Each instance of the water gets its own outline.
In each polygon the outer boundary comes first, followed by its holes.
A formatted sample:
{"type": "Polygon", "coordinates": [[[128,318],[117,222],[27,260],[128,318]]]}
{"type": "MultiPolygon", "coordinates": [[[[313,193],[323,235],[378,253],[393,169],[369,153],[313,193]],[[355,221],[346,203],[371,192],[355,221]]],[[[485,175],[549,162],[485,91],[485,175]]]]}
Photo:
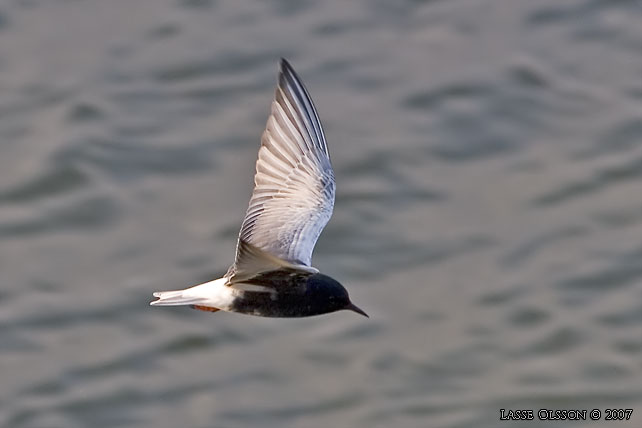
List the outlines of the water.
{"type": "Polygon", "coordinates": [[[510,0],[303,2],[6,0],[0,7],[0,374],[0,426],[13,428],[138,427],[355,427],[642,426],[642,64],[639,2],[603,0],[510,0]],[[335,212],[317,247],[313,264],[347,286],[355,302],[372,316],[369,320],[347,312],[302,320],[276,320],[148,306],[152,291],[184,287],[221,275],[232,261],[236,235],[251,192],[253,167],[271,99],[280,55],[290,59],[310,89],[325,126],[339,187],[335,212]],[[499,421],[499,409],[634,409],[630,422],[499,421]]]}

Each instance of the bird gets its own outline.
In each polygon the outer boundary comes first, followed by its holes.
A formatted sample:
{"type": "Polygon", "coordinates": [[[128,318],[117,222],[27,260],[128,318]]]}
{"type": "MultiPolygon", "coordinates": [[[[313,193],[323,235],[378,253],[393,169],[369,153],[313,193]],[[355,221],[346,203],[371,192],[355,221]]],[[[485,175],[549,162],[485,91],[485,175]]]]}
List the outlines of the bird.
{"type": "Polygon", "coordinates": [[[313,249],[323,229],[332,215],[335,197],[335,179],[324,132],[314,104],[302,81],[288,61],[281,57],[276,90],[266,127],[262,135],[255,171],[253,192],[239,233],[234,262],[223,277],[182,290],[154,292],[156,299],[149,304],[156,306],[174,306],[187,305],[198,310],[210,312],[225,311],[264,317],[295,318],[320,315],[347,309],[369,318],[363,310],[353,304],[345,287],[336,280],[322,273],[311,264],[313,249]]]}

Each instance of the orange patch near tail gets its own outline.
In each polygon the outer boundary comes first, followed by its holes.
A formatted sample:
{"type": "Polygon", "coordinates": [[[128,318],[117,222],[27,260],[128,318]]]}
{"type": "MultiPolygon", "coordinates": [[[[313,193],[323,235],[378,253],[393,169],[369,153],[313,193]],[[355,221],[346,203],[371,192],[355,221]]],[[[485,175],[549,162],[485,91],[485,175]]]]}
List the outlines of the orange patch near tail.
{"type": "Polygon", "coordinates": [[[203,311],[211,312],[215,312],[220,310],[217,308],[200,305],[191,305],[192,308],[195,309],[203,311]]]}

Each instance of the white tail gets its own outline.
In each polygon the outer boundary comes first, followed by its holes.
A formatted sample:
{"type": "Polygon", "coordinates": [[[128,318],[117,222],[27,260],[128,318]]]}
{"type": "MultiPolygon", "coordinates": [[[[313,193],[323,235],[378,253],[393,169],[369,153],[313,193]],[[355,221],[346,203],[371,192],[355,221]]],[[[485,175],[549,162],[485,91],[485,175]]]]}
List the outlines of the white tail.
{"type": "Polygon", "coordinates": [[[223,309],[225,309],[229,307],[234,298],[231,288],[226,285],[228,279],[224,278],[220,278],[206,283],[182,290],[156,292],[152,294],[159,299],[151,302],[150,305],[159,306],[201,305],[223,309]]]}
{"type": "Polygon", "coordinates": [[[176,291],[171,291],[157,292],[153,293],[153,296],[159,298],[158,300],[150,302],[150,305],[167,306],[189,305],[193,304],[202,303],[207,299],[200,297],[185,295],[185,290],[178,290],[176,291]]]}

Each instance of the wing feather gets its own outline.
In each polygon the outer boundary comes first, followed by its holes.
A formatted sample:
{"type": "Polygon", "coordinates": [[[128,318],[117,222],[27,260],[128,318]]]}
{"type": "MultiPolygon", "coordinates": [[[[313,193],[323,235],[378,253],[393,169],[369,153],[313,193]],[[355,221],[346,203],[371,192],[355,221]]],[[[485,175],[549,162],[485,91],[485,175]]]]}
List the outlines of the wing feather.
{"type": "Polygon", "coordinates": [[[313,249],[321,232],[331,217],[335,195],[335,183],[324,133],[317,113],[309,94],[288,62],[282,58],[277,87],[256,163],[255,186],[240,232],[235,263],[228,273],[229,277],[245,278],[254,273],[258,273],[266,267],[249,259],[246,243],[294,266],[310,267],[313,249]]]}

